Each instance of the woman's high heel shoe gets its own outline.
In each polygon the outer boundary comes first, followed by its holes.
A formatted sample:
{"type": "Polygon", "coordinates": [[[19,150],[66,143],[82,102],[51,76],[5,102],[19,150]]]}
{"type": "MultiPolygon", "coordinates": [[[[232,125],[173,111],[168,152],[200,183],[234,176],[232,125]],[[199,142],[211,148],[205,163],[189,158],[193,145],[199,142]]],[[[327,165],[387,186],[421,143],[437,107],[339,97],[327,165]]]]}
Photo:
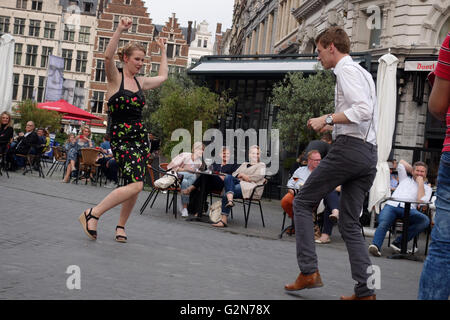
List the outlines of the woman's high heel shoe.
{"type": "MultiPolygon", "coordinates": [[[[127,241],[127,237],[125,236],[120,235],[116,235],[115,237],[115,241],[123,243],[126,243],[127,241]]],[[[122,226],[116,226],[116,232],[118,228],[125,230],[126,229],[122,226]]]]}
{"type": "Polygon", "coordinates": [[[86,211],[81,214],[79,218],[79,220],[83,228],[83,230],[86,234],[91,240],[96,240],[97,236],[97,232],[94,230],[89,230],[88,227],[88,221],[93,218],[94,219],[99,220],[99,218],[91,214],[92,212],[92,208],[90,208],[89,214],[86,215],[86,211]]]}

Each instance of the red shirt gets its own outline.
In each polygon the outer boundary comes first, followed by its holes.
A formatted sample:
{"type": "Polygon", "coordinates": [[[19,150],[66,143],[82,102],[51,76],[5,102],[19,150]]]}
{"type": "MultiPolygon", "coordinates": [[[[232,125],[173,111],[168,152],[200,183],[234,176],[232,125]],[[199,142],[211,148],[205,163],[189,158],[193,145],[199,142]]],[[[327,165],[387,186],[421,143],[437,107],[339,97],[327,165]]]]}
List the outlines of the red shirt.
{"type": "MultiPolygon", "coordinates": [[[[435,71],[436,76],[450,81],[450,31],[442,44],[439,54],[438,61],[435,71]]],[[[446,135],[443,146],[443,152],[447,152],[450,151],[450,105],[448,106],[446,117],[446,127],[447,125],[446,135]]]]}

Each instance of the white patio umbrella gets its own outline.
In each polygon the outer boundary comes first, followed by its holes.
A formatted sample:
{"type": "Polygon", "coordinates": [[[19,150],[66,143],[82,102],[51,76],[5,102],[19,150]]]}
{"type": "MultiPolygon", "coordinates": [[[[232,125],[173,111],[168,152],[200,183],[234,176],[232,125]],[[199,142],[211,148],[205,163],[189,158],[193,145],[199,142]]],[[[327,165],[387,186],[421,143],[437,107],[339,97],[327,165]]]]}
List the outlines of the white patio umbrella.
{"type": "Polygon", "coordinates": [[[0,59],[1,63],[0,72],[0,113],[4,111],[10,112],[12,108],[13,77],[13,61],[14,53],[15,39],[9,34],[5,34],[0,37],[0,59]]]}
{"type": "Polygon", "coordinates": [[[379,60],[377,76],[377,91],[378,119],[377,138],[378,154],[377,173],[370,192],[368,208],[369,213],[375,205],[375,212],[379,213],[379,203],[383,198],[391,196],[390,187],[390,170],[387,162],[392,146],[393,135],[395,127],[396,106],[397,94],[396,76],[398,60],[395,56],[390,53],[382,56],[379,60]]]}

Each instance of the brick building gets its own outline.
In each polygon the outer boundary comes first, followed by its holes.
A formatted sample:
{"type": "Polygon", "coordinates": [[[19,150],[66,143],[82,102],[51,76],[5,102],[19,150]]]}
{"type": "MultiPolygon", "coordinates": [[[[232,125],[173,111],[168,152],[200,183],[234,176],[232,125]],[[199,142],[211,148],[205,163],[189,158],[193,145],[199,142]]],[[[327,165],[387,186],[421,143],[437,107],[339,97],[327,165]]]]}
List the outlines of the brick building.
{"type": "MultiPolygon", "coordinates": [[[[120,21],[121,17],[130,17],[134,23],[127,33],[122,33],[119,48],[131,41],[135,41],[141,43],[146,49],[146,55],[144,59],[144,64],[138,75],[142,76],[147,75],[153,75],[158,73],[161,60],[161,56],[159,48],[156,42],[158,38],[166,38],[169,69],[169,73],[179,72],[186,68],[189,48],[174,13],[169,19],[165,25],[159,28],[153,25],[143,1],[139,0],[112,0],[110,1],[100,1],[99,7],[97,31],[95,37],[95,42],[90,83],[89,99],[90,103],[89,111],[94,114],[102,117],[106,120],[107,116],[106,101],[106,78],[104,56],[104,52],[120,21]]],[[[119,68],[121,64],[117,55],[115,55],[116,64],[119,68]]]]}

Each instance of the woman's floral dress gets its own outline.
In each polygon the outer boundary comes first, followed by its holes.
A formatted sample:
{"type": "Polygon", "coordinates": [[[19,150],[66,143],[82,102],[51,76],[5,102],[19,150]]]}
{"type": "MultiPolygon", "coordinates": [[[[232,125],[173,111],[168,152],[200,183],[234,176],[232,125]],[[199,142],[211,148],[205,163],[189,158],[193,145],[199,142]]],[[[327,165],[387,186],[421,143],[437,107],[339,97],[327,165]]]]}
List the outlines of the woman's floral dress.
{"type": "Polygon", "coordinates": [[[111,117],[111,122],[110,131],[112,152],[122,171],[122,175],[127,183],[143,181],[145,173],[147,162],[150,156],[150,147],[148,141],[148,134],[142,123],[142,111],[145,104],[145,97],[137,79],[135,78],[139,90],[135,93],[128,90],[124,90],[124,80],[123,73],[120,69],[122,76],[120,90],[108,99],[108,111],[111,117]]]}

